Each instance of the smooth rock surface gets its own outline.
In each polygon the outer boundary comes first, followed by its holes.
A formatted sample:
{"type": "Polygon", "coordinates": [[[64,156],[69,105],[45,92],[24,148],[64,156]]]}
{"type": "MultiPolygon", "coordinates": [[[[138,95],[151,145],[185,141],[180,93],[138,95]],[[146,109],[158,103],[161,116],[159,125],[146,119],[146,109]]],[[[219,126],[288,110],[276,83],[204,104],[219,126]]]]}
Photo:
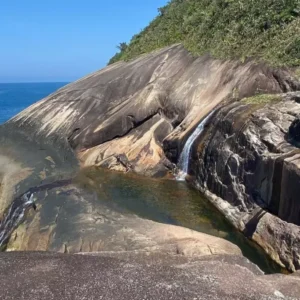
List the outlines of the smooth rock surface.
{"type": "Polygon", "coordinates": [[[133,256],[129,253],[112,253],[108,255],[74,255],[47,253],[0,253],[0,277],[1,299],[40,300],[61,299],[66,300],[99,299],[126,300],[143,299],[164,300],[201,299],[205,300],[210,299],[255,299],[259,300],[300,299],[300,277],[279,275],[264,275],[250,263],[241,257],[231,256],[217,256],[203,257],[196,260],[190,260],[180,256],[167,256],[145,253],[137,253],[133,256]]]}
{"type": "Polygon", "coordinates": [[[120,170],[125,169],[115,158],[120,155],[125,155],[136,172],[148,175],[161,175],[169,171],[170,165],[166,160],[162,146],[164,142],[164,151],[175,154],[175,162],[189,133],[201,119],[222,102],[231,99],[239,99],[260,92],[278,93],[295,89],[298,83],[287,70],[278,70],[252,62],[224,61],[213,59],[207,56],[195,58],[179,44],[140,57],[132,61],[116,63],[66,86],[20,113],[4,126],[5,133],[18,130],[25,137],[34,140],[44,140],[65,143],[75,151],[83,166],[100,165],[120,170]]]}

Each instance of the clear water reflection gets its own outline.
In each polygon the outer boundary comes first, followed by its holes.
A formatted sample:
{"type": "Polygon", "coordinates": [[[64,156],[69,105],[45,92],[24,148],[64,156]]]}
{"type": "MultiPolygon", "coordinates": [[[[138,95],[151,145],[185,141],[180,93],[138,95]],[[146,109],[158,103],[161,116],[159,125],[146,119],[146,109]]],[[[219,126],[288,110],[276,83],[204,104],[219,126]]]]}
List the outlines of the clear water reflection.
{"type": "Polygon", "coordinates": [[[244,237],[240,232],[236,231],[214,207],[209,202],[203,195],[183,182],[172,180],[155,179],[142,177],[132,174],[125,174],[99,169],[90,169],[84,171],[78,176],[78,180],[82,186],[89,189],[97,192],[99,201],[104,201],[112,208],[123,213],[132,213],[144,218],[163,223],[183,226],[204,233],[223,238],[232,242],[240,247],[244,255],[250,260],[258,265],[261,269],[267,273],[271,273],[283,271],[280,267],[268,258],[261,248],[244,237]]]}

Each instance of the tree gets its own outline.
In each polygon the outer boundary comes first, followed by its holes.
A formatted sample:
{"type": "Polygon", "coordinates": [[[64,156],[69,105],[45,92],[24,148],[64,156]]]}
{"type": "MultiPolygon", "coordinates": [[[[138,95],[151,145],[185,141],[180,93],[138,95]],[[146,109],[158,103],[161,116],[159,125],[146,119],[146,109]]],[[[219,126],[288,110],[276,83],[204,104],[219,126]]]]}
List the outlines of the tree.
{"type": "Polygon", "coordinates": [[[126,42],[123,42],[121,43],[116,47],[122,52],[124,52],[127,48],[128,46],[126,42]]]}

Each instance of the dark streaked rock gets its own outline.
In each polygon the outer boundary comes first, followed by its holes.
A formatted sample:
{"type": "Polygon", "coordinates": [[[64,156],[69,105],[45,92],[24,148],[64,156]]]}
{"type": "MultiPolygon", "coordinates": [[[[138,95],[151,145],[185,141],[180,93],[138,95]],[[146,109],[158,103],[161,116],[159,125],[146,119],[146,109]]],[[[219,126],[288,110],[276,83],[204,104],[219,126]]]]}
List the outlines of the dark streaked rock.
{"type": "Polygon", "coordinates": [[[292,123],[289,128],[289,138],[295,142],[298,143],[300,143],[300,120],[299,115],[292,123]]]}
{"type": "Polygon", "coordinates": [[[126,170],[122,164],[113,158],[124,154],[135,172],[147,175],[163,175],[169,172],[165,162],[166,158],[164,150],[172,162],[175,162],[190,132],[204,116],[221,103],[230,100],[236,100],[254,94],[258,91],[268,93],[277,93],[294,90],[299,85],[288,70],[279,70],[251,61],[246,62],[217,60],[207,56],[195,58],[179,44],[142,56],[133,61],[116,63],[70,84],[25,110],[11,120],[3,127],[3,131],[11,133],[17,130],[26,139],[37,141],[47,140],[47,142],[75,151],[83,166],[100,165],[119,170],[126,170]]]}
{"type": "Polygon", "coordinates": [[[194,166],[191,171],[196,176],[196,180],[202,189],[206,189],[220,198],[212,200],[234,225],[259,244],[266,250],[274,260],[294,271],[300,268],[300,237],[299,233],[300,215],[299,189],[300,183],[300,150],[291,141],[288,136],[292,124],[297,121],[297,116],[300,112],[300,105],[293,100],[298,92],[280,96],[283,100],[259,104],[252,104],[245,101],[228,105],[220,109],[207,130],[194,146],[194,166]],[[265,214],[270,211],[274,216],[265,214]],[[227,201],[222,203],[221,198],[227,201]]]}

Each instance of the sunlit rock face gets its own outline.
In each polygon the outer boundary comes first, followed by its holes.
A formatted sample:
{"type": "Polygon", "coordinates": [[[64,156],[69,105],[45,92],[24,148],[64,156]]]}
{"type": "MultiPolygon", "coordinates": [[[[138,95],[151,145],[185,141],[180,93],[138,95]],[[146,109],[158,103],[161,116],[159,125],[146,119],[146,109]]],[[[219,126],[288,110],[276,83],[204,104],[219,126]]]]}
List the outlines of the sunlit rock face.
{"type": "Polygon", "coordinates": [[[133,61],[116,63],[67,86],[23,111],[9,122],[9,129],[21,127],[25,135],[30,135],[33,139],[63,140],[68,142],[70,148],[75,151],[83,166],[100,165],[119,170],[125,171],[128,163],[136,172],[148,175],[163,175],[171,166],[165,157],[165,151],[171,160],[176,161],[188,135],[201,119],[222,102],[231,99],[239,99],[257,92],[266,92],[275,93],[294,89],[295,83],[287,71],[279,71],[253,62],[239,63],[241,62],[216,60],[207,56],[195,58],[179,44],[171,47],[145,55],[133,61]],[[119,154],[127,156],[125,165],[118,158],[119,154]],[[163,151],[162,146],[163,142],[165,146],[163,151]]]}

